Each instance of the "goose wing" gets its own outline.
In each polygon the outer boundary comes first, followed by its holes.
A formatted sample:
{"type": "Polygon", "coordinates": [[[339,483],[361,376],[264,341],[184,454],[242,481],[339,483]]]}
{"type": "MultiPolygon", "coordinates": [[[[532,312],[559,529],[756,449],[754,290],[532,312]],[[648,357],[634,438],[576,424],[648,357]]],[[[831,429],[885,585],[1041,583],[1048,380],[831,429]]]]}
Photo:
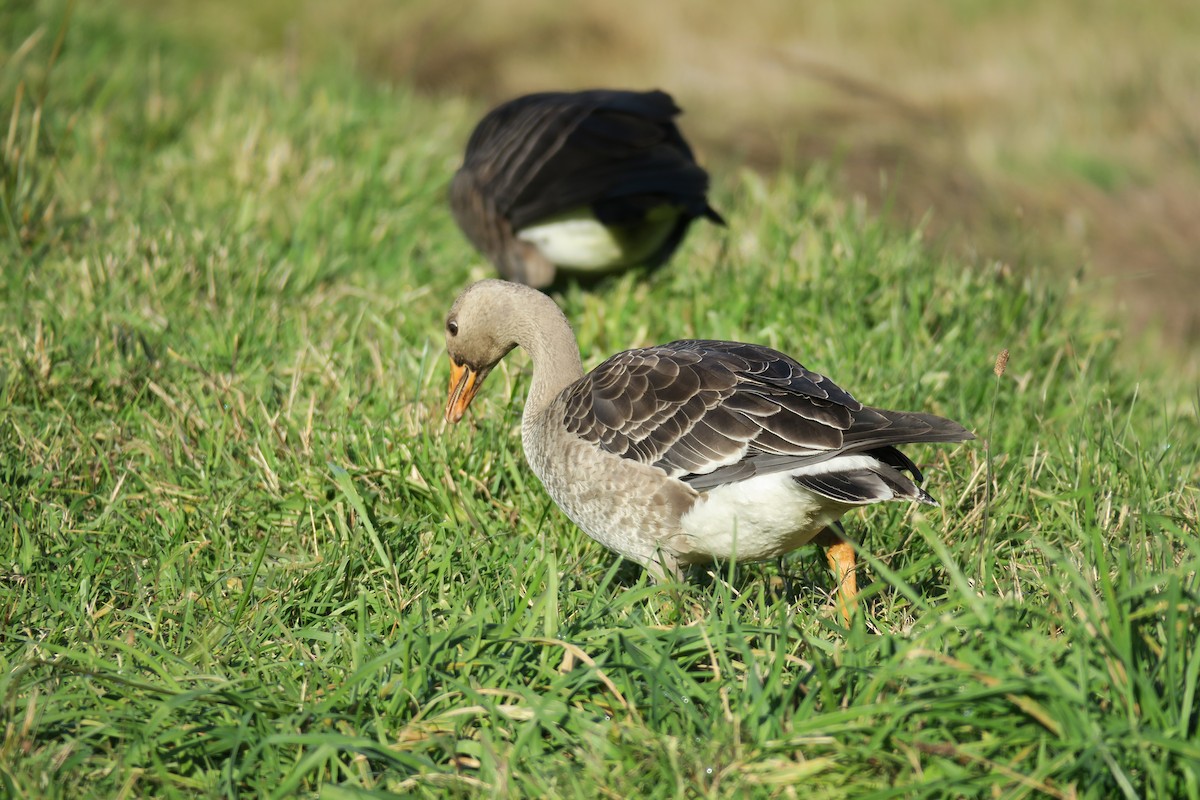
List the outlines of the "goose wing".
{"type": "Polygon", "coordinates": [[[761,474],[789,470],[852,452],[879,451],[883,461],[907,468],[912,463],[891,446],[904,443],[961,441],[973,436],[955,422],[929,414],[887,411],[864,406],[829,379],[806,368],[787,355],[763,346],[729,342],[689,340],[618,353],[565,391],[564,424],[568,430],[609,453],[653,465],[701,490],[761,474]]]}
{"type": "MultiPolygon", "coordinates": [[[[694,216],[709,212],[704,196],[709,180],[672,120],[680,111],[668,94],[660,91],[641,92],[594,90],[574,93],[540,93],[517,98],[493,110],[481,121],[469,140],[462,173],[470,177],[470,182],[517,229],[570,209],[622,197],[654,195],[686,203],[694,216]]],[[[602,219],[606,224],[622,220],[602,219]]]]}

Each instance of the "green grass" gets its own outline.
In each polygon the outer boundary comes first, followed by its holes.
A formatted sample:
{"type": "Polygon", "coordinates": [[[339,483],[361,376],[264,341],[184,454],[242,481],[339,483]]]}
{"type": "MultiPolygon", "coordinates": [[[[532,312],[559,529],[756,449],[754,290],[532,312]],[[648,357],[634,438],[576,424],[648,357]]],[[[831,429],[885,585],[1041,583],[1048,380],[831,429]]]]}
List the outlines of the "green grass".
{"type": "Polygon", "coordinates": [[[1160,0],[1147,10],[1112,1],[919,0],[882,6],[870,0],[799,4],[765,0],[686,0],[687,14],[677,2],[513,0],[468,5],[440,0],[348,0],[320,3],[266,0],[121,0],[131,8],[235,65],[268,52],[292,65],[323,65],[339,57],[361,74],[443,95],[467,93],[482,106],[530,91],[610,85],[669,88],[685,111],[681,124],[704,162],[722,175],[745,163],[770,172],[835,160],[830,179],[834,192],[860,196],[903,231],[922,223],[930,240],[952,252],[1072,275],[1082,267],[1101,277],[1095,295],[1129,320],[1131,330],[1152,330],[1177,350],[1193,378],[1200,373],[1200,227],[1192,223],[1200,214],[1200,5],[1193,0],[1160,0]]]}
{"type": "Polygon", "coordinates": [[[1135,375],[1113,356],[1122,333],[1087,308],[1092,285],[1064,286],[931,257],[917,235],[903,237],[832,195],[821,177],[721,175],[715,203],[730,220],[729,234],[699,226],[673,264],[647,280],[632,275],[561,297],[590,365],[618,348],[690,336],[746,339],[787,350],[873,404],[933,411],[964,421],[981,439],[956,448],[913,448],[941,508],[878,507],[847,521],[867,555],[863,616],[843,630],[818,553],[801,550],[787,564],[722,567],[682,585],[655,586],[578,531],[553,506],[524,463],[517,434],[528,361],[516,355],[493,375],[464,426],[445,429],[441,316],[463,284],[488,274],[449,220],[443,192],[477,108],[365,84],[341,67],[295,73],[276,60],[230,70],[103,4],[77,7],[54,70],[46,70],[61,15],[40,5],[4,7],[3,118],[40,137],[5,196],[7,219],[0,287],[0,786],[12,797],[390,796],[1200,797],[1199,395],[1152,356],[1135,375]],[[30,91],[14,115],[16,86],[49,75],[46,93],[30,91]],[[47,29],[18,64],[9,57],[39,24],[47,29]],[[1006,347],[1012,360],[998,379],[992,359],[1006,347]]]}

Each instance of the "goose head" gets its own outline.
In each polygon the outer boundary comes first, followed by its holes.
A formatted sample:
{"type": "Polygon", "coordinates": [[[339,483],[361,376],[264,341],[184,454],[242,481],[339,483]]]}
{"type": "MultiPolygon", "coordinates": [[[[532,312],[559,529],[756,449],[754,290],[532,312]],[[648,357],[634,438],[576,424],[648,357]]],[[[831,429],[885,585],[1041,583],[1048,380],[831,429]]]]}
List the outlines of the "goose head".
{"type": "Polygon", "coordinates": [[[515,331],[510,285],[497,280],[487,280],[472,285],[457,298],[447,315],[444,328],[448,356],[451,362],[449,396],[445,412],[446,420],[454,424],[461,419],[489,373],[518,343],[515,331]]]}

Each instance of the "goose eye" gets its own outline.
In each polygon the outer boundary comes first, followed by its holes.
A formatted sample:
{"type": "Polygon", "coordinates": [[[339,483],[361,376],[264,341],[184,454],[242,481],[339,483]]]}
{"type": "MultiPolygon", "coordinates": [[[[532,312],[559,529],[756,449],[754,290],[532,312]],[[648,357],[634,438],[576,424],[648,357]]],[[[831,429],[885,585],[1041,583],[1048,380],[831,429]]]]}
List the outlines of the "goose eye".
{"type": "Polygon", "coordinates": [[[459,331],[458,324],[455,320],[447,320],[446,326],[448,333],[452,336],[457,336],[459,331]]]}

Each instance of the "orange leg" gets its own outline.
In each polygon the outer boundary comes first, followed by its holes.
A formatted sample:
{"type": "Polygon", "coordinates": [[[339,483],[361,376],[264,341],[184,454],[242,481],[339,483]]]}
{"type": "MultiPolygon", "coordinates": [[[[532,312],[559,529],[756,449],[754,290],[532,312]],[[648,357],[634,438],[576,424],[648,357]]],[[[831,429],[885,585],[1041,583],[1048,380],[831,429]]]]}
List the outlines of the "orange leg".
{"type": "Polygon", "coordinates": [[[816,539],[816,543],[826,548],[826,557],[838,583],[838,598],[837,603],[848,628],[851,624],[852,614],[857,604],[856,556],[853,546],[836,528],[829,527],[822,531],[816,539]]]}

